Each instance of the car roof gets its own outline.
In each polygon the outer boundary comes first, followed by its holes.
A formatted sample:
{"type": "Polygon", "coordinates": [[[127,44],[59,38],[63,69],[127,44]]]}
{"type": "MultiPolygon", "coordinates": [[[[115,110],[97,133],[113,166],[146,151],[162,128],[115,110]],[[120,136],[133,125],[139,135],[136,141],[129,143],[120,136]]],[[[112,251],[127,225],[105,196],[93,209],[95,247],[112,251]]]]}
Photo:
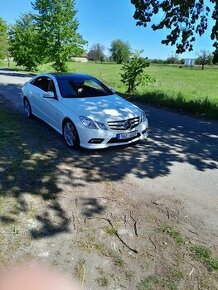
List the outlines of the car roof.
{"type": "Polygon", "coordinates": [[[95,78],[91,76],[86,74],[70,73],[50,73],[50,75],[51,75],[57,79],[58,80],[70,79],[73,80],[71,79],[78,80],[89,79],[93,79],[95,78]]]}

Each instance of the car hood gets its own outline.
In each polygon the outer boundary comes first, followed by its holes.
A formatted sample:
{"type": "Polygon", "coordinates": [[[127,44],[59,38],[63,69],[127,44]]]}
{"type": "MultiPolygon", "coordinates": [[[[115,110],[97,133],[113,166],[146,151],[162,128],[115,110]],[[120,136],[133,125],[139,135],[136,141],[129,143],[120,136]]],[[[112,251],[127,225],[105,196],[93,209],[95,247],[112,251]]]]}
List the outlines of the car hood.
{"type": "Polygon", "coordinates": [[[82,98],[62,99],[62,103],[69,109],[79,116],[84,116],[101,122],[105,120],[105,119],[110,120],[121,120],[140,116],[141,111],[138,107],[115,94],[114,95],[98,97],[82,98]]]}

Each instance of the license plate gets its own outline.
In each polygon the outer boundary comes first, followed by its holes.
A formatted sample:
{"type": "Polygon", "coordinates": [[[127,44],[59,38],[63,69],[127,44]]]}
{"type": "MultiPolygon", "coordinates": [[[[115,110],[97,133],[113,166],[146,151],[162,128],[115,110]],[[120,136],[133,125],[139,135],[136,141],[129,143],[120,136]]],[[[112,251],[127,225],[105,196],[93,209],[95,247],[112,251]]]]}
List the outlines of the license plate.
{"type": "Polygon", "coordinates": [[[117,139],[122,140],[130,139],[136,137],[138,133],[138,131],[134,131],[134,132],[125,133],[119,134],[117,134],[117,139]]]}

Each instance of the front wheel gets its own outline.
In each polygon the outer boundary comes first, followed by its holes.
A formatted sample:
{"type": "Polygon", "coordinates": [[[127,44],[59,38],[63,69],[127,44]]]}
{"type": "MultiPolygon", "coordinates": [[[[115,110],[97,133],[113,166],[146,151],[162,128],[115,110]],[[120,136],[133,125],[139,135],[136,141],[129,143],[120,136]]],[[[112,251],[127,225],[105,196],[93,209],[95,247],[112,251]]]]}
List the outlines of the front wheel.
{"type": "Polygon", "coordinates": [[[24,101],[24,113],[27,118],[31,118],[32,116],[32,111],[31,106],[28,100],[28,99],[25,98],[24,101]]]}
{"type": "Polygon", "coordinates": [[[70,121],[66,121],[63,127],[63,135],[64,139],[68,146],[74,149],[78,148],[79,146],[79,137],[76,128],[72,122],[70,121]]]}

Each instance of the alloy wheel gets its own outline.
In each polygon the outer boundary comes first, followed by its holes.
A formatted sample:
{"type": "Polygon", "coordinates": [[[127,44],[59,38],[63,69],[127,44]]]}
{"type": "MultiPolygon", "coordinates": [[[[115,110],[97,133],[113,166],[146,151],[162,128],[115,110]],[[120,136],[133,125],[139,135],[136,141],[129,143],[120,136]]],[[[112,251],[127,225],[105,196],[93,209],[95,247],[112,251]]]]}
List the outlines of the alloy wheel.
{"type": "Polygon", "coordinates": [[[69,147],[74,147],[77,141],[77,133],[75,128],[71,122],[66,122],[66,124],[64,126],[64,138],[69,147]]]}

